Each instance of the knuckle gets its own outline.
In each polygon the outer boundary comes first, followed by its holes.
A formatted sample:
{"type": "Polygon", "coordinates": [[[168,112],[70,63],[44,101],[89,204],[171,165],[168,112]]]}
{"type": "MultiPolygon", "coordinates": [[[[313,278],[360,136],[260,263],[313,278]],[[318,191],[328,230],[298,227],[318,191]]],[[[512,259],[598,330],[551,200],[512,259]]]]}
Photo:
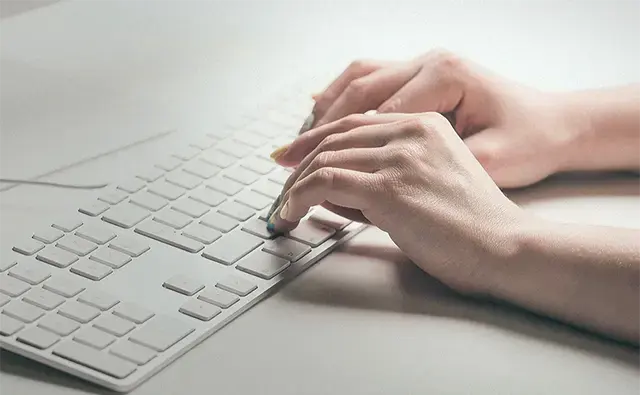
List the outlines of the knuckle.
{"type": "Polygon", "coordinates": [[[360,126],[367,124],[367,120],[371,117],[363,114],[351,114],[342,118],[338,121],[341,129],[345,130],[349,130],[354,128],[360,126]]]}
{"type": "Polygon", "coordinates": [[[352,61],[348,67],[348,69],[356,71],[365,69],[369,67],[370,67],[371,62],[367,60],[363,59],[358,59],[353,61],[352,61]]]}
{"type": "Polygon", "coordinates": [[[331,135],[326,136],[322,141],[319,146],[319,150],[322,152],[323,151],[327,151],[331,149],[331,147],[333,147],[339,142],[341,138],[339,135],[335,134],[331,134],[331,135]]]}
{"type": "Polygon", "coordinates": [[[419,137],[427,133],[426,126],[422,119],[418,117],[412,117],[405,120],[400,121],[401,124],[400,131],[401,136],[408,138],[412,138],[419,137]]]}
{"type": "Polygon", "coordinates": [[[366,80],[361,79],[357,79],[350,82],[347,87],[345,93],[351,100],[358,100],[364,98],[367,94],[369,89],[369,85],[366,80]]]}
{"type": "Polygon", "coordinates": [[[495,169],[504,156],[504,150],[500,144],[496,143],[485,143],[478,147],[474,148],[473,153],[479,163],[487,170],[495,169]]]}
{"type": "Polygon", "coordinates": [[[333,186],[335,174],[334,171],[330,169],[325,167],[326,168],[321,168],[314,172],[315,179],[317,183],[321,184],[323,186],[329,188],[333,186]]]}
{"type": "Polygon", "coordinates": [[[317,155],[312,162],[312,168],[315,169],[321,169],[326,167],[330,167],[330,166],[333,161],[334,157],[334,153],[331,151],[325,151],[327,152],[322,152],[317,155]]]}

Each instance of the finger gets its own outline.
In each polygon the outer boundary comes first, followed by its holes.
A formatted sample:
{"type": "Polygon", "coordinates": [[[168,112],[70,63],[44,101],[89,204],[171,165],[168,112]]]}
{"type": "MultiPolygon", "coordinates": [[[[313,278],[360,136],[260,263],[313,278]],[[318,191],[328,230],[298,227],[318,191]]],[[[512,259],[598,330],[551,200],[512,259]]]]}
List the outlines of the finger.
{"type": "Polygon", "coordinates": [[[420,67],[418,63],[412,63],[397,67],[389,67],[380,69],[363,77],[352,80],[341,93],[333,102],[324,115],[320,117],[316,117],[315,126],[318,127],[344,117],[347,115],[357,113],[365,113],[366,111],[376,109],[397,91],[416,74],[420,67]]]}
{"type": "Polygon", "coordinates": [[[307,213],[310,207],[320,204],[326,201],[339,206],[359,210],[365,210],[369,208],[376,194],[378,180],[375,174],[365,173],[346,169],[325,167],[316,171],[296,185],[288,193],[287,199],[281,209],[275,222],[275,228],[280,231],[291,228],[307,213]]]}
{"type": "Polygon", "coordinates": [[[338,206],[326,201],[321,204],[321,206],[330,211],[340,216],[353,221],[361,223],[370,224],[370,221],[364,216],[360,210],[352,209],[338,206]]]}
{"type": "MultiPolygon", "coordinates": [[[[322,126],[312,130],[300,136],[287,146],[279,148],[272,153],[272,157],[278,164],[288,167],[299,165],[301,161],[315,149],[329,136],[345,133],[360,126],[384,124],[408,118],[411,115],[401,114],[380,114],[372,115],[354,114],[334,122],[322,126]]],[[[357,147],[362,147],[365,142],[357,145],[357,147]]]]}
{"type": "Polygon", "coordinates": [[[283,193],[286,193],[299,178],[304,171],[316,158],[320,153],[332,151],[351,150],[359,148],[374,148],[386,145],[391,136],[385,124],[378,125],[367,125],[352,129],[344,133],[331,135],[324,139],[312,152],[305,156],[285,183],[283,187],[283,193]]]}
{"type": "Polygon", "coordinates": [[[425,64],[422,69],[409,81],[387,100],[379,106],[378,112],[383,113],[393,113],[400,112],[404,113],[431,112],[448,113],[454,111],[461,101],[463,97],[463,88],[461,83],[448,72],[444,73],[425,64]]]}
{"type": "Polygon", "coordinates": [[[352,62],[322,93],[314,95],[316,103],[313,110],[316,119],[320,119],[335,100],[346,88],[350,82],[356,79],[361,78],[385,67],[392,65],[393,63],[389,62],[370,60],[360,60],[352,62]]]}
{"type": "Polygon", "coordinates": [[[302,182],[306,177],[323,168],[338,168],[368,173],[374,173],[385,167],[388,157],[382,148],[350,148],[348,149],[333,151],[330,150],[321,152],[312,159],[306,167],[300,167],[300,172],[297,178],[293,183],[291,187],[298,183],[302,182]]]}

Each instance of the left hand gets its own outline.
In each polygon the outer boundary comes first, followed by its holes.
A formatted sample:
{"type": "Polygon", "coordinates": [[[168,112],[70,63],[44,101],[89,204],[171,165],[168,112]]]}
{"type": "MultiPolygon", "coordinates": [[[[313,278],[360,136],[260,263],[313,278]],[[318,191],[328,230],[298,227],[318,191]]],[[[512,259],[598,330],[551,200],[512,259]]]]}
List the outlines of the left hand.
{"type": "Polygon", "coordinates": [[[477,276],[487,269],[482,263],[507,255],[505,251],[512,248],[506,236],[524,221],[525,213],[503,194],[444,117],[436,113],[414,114],[353,115],[314,129],[298,137],[278,159],[279,164],[297,167],[285,184],[282,202],[275,216],[275,229],[282,230],[292,229],[313,205],[321,205],[350,219],[370,223],[387,232],[395,243],[422,269],[454,288],[470,291],[469,284],[477,284],[477,276]]]}

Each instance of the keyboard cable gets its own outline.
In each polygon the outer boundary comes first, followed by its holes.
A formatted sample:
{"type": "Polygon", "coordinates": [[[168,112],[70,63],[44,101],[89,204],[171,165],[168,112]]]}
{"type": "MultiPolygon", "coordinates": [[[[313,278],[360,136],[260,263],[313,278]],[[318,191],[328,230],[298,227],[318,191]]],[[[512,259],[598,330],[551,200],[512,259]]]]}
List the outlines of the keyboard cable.
{"type": "Polygon", "coordinates": [[[24,179],[0,178],[0,183],[6,183],[28,185],[33,185],[50,187],[61,188],[90,190],[106,188],[109,184],[108,183],[98,184],[74,184],[51,182],[30,180],[24,179]]]}

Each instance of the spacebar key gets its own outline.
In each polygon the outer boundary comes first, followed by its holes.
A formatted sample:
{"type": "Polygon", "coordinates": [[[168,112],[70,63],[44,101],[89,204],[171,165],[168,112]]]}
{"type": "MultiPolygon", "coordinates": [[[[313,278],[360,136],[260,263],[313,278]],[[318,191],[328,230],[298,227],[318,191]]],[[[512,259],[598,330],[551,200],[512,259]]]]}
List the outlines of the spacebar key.
{"type": "Polygon", "coordinates": [[[88,367],[119,379],[123,379],[136,370],[136,365],[107,353],[101,352],[93,348],[72,341],[68,341],[54,349],[53,354],[57,355],[63,358],[88,367]]]}
{"type": "Polygon", "coordinates": [[[179,234],[173,229],[154,221],[148,221],[135,228],[135,232],[154,239],[161,242],[165,243],[192,253],[196,253],[204,248],[203,244],[179,234]]]}

